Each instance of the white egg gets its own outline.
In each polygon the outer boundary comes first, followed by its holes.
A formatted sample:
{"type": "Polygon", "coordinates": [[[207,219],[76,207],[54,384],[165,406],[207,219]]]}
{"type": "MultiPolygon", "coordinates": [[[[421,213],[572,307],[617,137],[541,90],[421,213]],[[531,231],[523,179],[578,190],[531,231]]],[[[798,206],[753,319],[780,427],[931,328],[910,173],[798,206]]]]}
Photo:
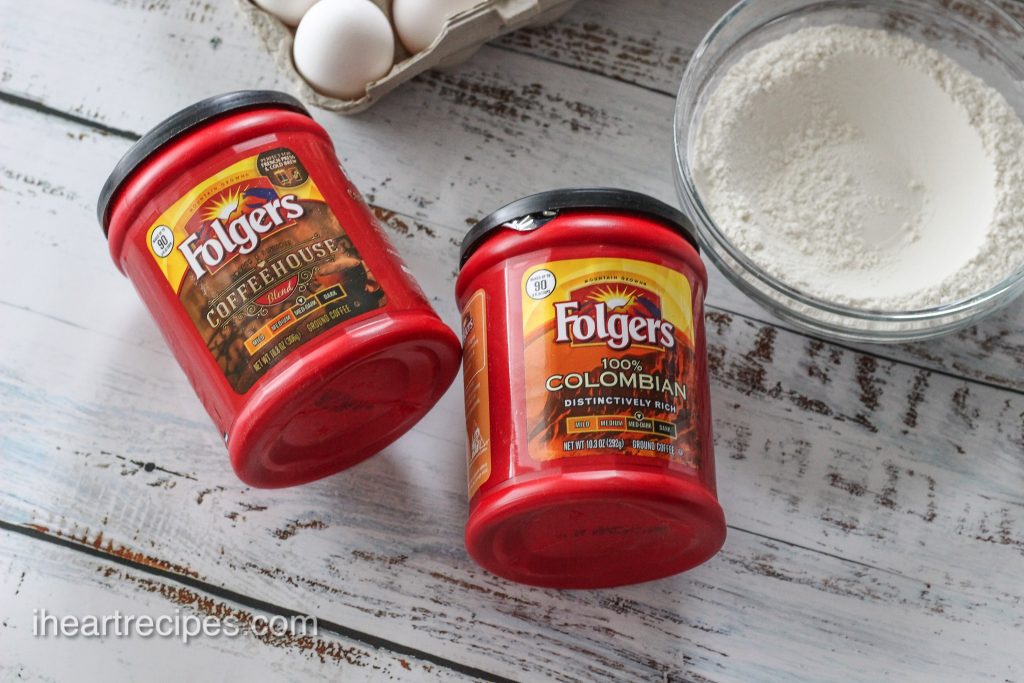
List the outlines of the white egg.
{"type": "Polygon", "coordinates": [[[392,14],[397,34],[403,45],[413,54],[428,48],[442,31],[448,18],[482,3],[483,0],[393,0],[392,14]]]}
{"type": "Polygon", "coordinates": [[[300,21],[302,17],[318,0],[253,0],[257,5],[290,26],[296,26],[300,21]]]}
{"type": "Polygon", "coordinates": [[[327,95],[348,100],[358,99],[365,95],[367,84],[384,76],[389,72],[393,64],[395,46],[393,33],[387,17],[371,0],[320,0],[303,17],[296,31],[293,48],[294,62],[300,74],[317,90],[327,95]]]}

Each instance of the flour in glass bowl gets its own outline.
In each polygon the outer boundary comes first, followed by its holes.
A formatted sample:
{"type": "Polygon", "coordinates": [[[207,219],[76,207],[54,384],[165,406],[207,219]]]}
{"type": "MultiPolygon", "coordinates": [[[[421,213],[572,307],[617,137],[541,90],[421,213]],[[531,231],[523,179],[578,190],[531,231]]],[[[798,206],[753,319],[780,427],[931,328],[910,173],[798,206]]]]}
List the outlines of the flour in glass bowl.
{"type": "Polygon", "coordinates": [[[1024,266],[1024,124],[1003,95],[945,55],[912,39],[880,30],[835,25],[801,29],[744,55],[725,74],[706,102],[692,156],[693,175],[701,200],[721,231],[739,250],[770,275],[813,297],[852,308],[892,311],[918,310],[956,302],[986,291],[1024,266]]]}

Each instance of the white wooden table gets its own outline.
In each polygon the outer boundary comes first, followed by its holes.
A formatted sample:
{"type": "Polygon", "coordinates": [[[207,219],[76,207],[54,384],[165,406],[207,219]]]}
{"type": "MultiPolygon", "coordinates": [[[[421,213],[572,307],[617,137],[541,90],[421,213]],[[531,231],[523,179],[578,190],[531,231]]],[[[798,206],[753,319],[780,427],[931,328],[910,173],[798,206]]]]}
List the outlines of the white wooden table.
{"type": "MultiPolygon", "coordinates": [[[[377,680],[934,681],[1024,681],[1024,301],[961,334],[926,344],[858,348],[811,339],[757,307],[713,271],[708,319],[719,489],[730,525],[726,546],[712,562],[677,578],[615,590],[563,593],[513,585],[480,571],[467,557],[460,537],[466,513],[461,394],[458,384],[418,428],[379,456],[331,479],[291,490],[265,491],[242,486],[230,472],[223,446],[138,298],[109,260],[93,206],[106,174],[135,138],[166,115],[204,96],[245,87],[289,87],[232,3],[197,0],[0,0],[0,680],[233,678],[377,680]],[[171,638],[33,638],[32,615],[39,608],[58,615],[161,614],[235,615],[310,614],[321,620],[316,638],[200,638],[185,646],[171,638]]],[[[672,202],[671,123],[675,89],[692,48],[728,2],[585,0],[561,23],[501,40],[455,71],[421,76],[362,117],[315,113],[333,136],[346,169],[384,217],[396,244],[449,324],[458,322],[452,294],[458,244],[469,223],[512,198],[559,186],[598,184],[640,189],[672,202]]]]}

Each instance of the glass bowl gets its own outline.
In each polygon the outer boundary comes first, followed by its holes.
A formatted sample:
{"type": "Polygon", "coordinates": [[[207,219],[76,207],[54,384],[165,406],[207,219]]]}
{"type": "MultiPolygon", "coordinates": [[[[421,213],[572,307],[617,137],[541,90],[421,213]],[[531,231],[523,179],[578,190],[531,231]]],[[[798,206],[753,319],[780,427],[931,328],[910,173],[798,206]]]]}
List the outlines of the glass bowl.
{"type": "Polygon", "coordinates": [[[678,95],[674,125],[677,188],[684,208],[696,225],[701,246],[715,265],[742,291],[776,315],[818,335],[839,340],[894,343],[936,337],[971,324],[1009,303],[1024,291],[1024,267],[990,289],[960,301],[928,309],[898,311],[866,310],[838,305],[801,292],[764,271],[728,240],[703,204],[692,175],[691,156],[706,100],[728,69],[745,54],[800,28],[840,23],[865,28],[880,28],[914,38],[950,57],[1002,93],[1016,112],[1024,118],[1024,26],[987,0],[958,0],[954,3],[937,0],[745,0],[734,6],[710,31],[695,52],[685,72],[678,95]]]}

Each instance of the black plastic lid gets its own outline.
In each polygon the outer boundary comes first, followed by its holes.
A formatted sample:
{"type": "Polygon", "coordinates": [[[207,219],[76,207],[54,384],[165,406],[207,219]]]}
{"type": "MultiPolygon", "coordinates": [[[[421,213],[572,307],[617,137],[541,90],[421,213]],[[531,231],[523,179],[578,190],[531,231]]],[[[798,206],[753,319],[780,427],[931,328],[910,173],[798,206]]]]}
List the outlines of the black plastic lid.
{"type": "Polygon", "coordinates": [[[104,184],[99,197],[97,209],[98,218],[105,235],[107,235],[109,219],[108,211],[111,200],[130,175],[151,155],[172,141],[215,118],[241,110],[268,106],[289,109],[307,115],[308,111],[299,100],[282,92],[266,90],[245,90],[218,95],[200,101],[178,112],[161,122],[135,143],[119,161],[104,184]]]}
{"type": "Polygon", "coordinates": [[[529,232],[539,228],[563,211],[592,209],[634,213],[659,219],[689,242],[699,253],[699,249],[692,223],[681,211],[648,195],[633,191],[610,188],[575,188],[549,191],[528,196],[513,202],[497,210],[474,225],[464,238],[460,252],[460,269],[479,247],[494,231],[504,228],[525,232],[529,232]]]}

